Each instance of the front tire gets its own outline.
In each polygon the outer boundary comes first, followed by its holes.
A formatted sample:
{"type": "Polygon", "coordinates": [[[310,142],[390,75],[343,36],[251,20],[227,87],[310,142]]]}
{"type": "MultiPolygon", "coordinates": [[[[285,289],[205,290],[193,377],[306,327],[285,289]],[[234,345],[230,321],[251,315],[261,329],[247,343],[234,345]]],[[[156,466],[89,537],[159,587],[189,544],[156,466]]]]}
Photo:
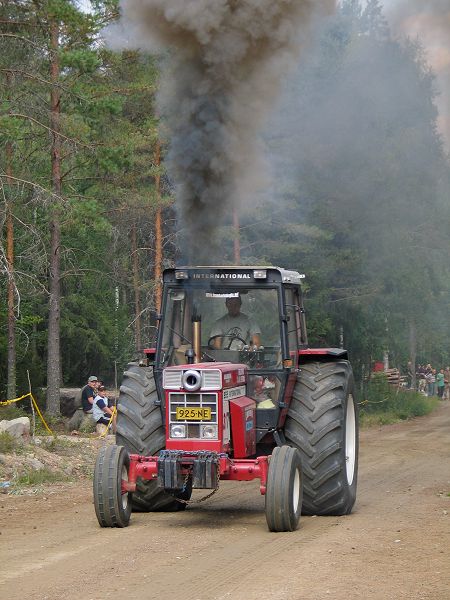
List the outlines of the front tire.
{"type": "Polygon", "coordinates": [[[285,425],[285,436],[288,444],[299,449],[301,456],[304,479],[303,513],[310,515],[345,515],[351,512],[356,499],[358,460],[358,415],[357,406],[354,396],[354,379],[349,361],[341,361],[322,363],[307,363],[301,366],[285,425]]]}
{"type": "Polygon", "coordinates": [[[127,492],[122,492],[122,481],[128,481],[128,474],[130,462],[128,454],[124,447],[114,445],[110,446],[103,446],[100,450],[98,454],[94,472],[93,488],[94,492],[94,503],[96,515],[99,523],[101,527],[118,527],[122,528],[128,526],[131,514],[131,494],[127,492]]]}
{"type": "Polygon", "coordinates": [[[301,513],[302,501],[302,471],[300,454],[298,450],[289,446],[275,447],[270,458],[265,499],[265,506],[266,520],[270,531],[277,532],[293,531],[297,529],[301,513]]]}
{"type": "MultiPolygon", "coordinates": [[[[116,443],[125,447],[130,454],[138,454],[148,456],[157,455],[165,446],[165,434],[153,371],[152,367],[141,367],[136,363],[130,363],[125,371],[120,391],[120,395],[117,407],[117,422],[116,443]]],[[[145,512],[152,511],[179,511],[186,509],[186,504],[181,503],[158,486],[156,481],[149,481],[138,478],[135,491],[132,496],[132,502],[133,510],[145,512]]],[[[189,501],[191,494],[190,484],[186,490],[178,494],[177,498],[189,501]]]]}

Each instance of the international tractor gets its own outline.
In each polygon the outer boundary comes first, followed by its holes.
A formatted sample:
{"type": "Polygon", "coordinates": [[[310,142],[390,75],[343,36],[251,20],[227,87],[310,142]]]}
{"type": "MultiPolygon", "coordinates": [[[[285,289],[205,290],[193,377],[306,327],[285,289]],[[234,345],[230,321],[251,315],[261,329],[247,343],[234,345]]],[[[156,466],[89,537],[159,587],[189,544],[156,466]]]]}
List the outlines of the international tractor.
{"type": "Polygon", "coordinates": [[[141,360],[129,364],[123,378],[117,408],[116,445],[103,446],[97,458],[94,476],[94,504],[99,524],[104,527],[126,527],[133,511],[183,511],[189,504],[212,496],[225,481],[246,481],[258,479],[260,492],[265,496],[265,513],[269,531],[295,531],[301,515],[345,515],[351,512],[356,496],[358,457],[358,422],[352,370],[345,350],[340,348],[310,348],[308,344],[301,288],[302,274],[275,267],[189,267],[168,269],[163,272],[162,305],[155,348],[146,349],[141,360]],[[191,501],[192,490],[204,490],[196,493],[191,501]]]}

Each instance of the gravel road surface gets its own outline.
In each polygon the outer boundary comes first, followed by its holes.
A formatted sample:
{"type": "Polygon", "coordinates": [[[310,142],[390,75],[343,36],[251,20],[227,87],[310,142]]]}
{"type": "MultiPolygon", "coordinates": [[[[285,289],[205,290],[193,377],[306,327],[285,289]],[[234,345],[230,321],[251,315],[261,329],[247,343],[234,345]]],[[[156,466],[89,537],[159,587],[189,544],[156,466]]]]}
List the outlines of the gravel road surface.
{"type": "Polygon", "coordinates": [[[183,513],[133,514],[130,526],[125,529],[100,529],[95,516],[90,482],[54,485],[33,496],[0,496],[0,597],[10,600],[102,600],[106,599],[259,600],[372,600],[405,599],[450,600],[450,402],[442,402],[432,415],[399,424],[362,431],[361,438],[358,499],[353,514],[345,517],[302,517],[298,532],[278,534],[267,531],[264,513],[264,499],[259,493],[257,482],[224,482],[217,494],[205,503],[190,507],[183,513]]]}

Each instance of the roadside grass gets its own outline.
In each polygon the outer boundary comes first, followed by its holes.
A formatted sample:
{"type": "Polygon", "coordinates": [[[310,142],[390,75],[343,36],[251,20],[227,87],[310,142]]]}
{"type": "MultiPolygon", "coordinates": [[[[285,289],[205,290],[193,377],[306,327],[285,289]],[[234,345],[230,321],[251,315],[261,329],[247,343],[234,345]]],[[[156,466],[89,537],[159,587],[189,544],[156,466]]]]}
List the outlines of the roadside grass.
{"type": "Polygon", "coordinates": [[[11,435],[5,431],[0,433],[0,454],[10,454],[16,451],[19,445],[17,440],[11,435]]]}
{"type": "Polygon", "coordinates": [[[365,390],[364,398],[360,404],[360,425],[363,427],[391,424],[419,416],[423,416],[430,413],[436,408],[440,400],[436,397],[427,397],[412,390],[408,390],[395,387],[389,384],[384,375],[380,374],[371,379],[365,390]]]}
{"type": "Polygon", "coordinates": [[[70,439],[52,436],[48,435],[49,436],[41,436],[41,442],[40,446],[49,452],[60,454],[71,454],[70,450],[79,448],[78,442],[72,441],[70,439]]]}
{"type": "MultiPolygon", "coordinates": [[[[64,417],[59,416],[55,416],[44,413],[43,415],[46,422],[51,431],[55,434],[61,433],[65,433],[65,421],[64,417]]],[[[45,427],[38,415],[36,413],[35,425],[36,427],[35,431],[36,435],[43,436],[51,436],[45,427]]],[[[30,418],[31,420],[31,415],[28,415],[30,418]]]]}
{"type": "Polygon", "coordinates": [[[46,468],[37,470],[29,469],[14,478],[13,483],[14,488],[17,488],[41,485],[45,483],[55,483],[69,480],[70,478],[66,475],[64,473],[52,471],[46,468]]]}

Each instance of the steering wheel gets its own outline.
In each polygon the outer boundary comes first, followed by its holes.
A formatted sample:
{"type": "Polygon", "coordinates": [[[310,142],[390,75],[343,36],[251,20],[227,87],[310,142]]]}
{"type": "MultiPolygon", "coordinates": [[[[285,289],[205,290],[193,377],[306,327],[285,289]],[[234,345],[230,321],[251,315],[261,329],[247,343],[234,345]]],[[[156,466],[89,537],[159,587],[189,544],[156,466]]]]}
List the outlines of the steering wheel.
{"type": "Polygon", "coordinates": [[[241,342],[245,345],[247,344],[245,340],[240,337],[239,335],[232,333],[230,334],[224,334],[226,335],[221,334],[215,335],[210,337],[208,341],[208,347],[211,349],[217,349],[213,344],[212,346],[212,342],[218,338],[222,339],[221,347],[222,349],[227,349],[229,350],[233,341],[237,340],[241,342]],[[225,348],[224,346],[224,342],[225,338],[229,338],[229,342],[227,347],[225,348]]]}

